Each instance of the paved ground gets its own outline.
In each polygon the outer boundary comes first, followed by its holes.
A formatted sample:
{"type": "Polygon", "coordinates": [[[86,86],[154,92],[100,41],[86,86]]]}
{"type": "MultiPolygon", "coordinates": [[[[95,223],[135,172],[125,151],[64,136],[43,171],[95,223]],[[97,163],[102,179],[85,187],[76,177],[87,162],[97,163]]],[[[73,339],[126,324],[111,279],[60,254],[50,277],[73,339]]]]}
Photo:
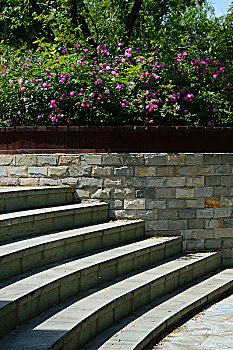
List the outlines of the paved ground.
{"type": "Polygon", "coordinates": [[[180,327],[175,330],[156,345],[148,348],[155,350],[226,350],[233,349],[233,295],[232,295],[213,305],[197,315],[180,327]]]}

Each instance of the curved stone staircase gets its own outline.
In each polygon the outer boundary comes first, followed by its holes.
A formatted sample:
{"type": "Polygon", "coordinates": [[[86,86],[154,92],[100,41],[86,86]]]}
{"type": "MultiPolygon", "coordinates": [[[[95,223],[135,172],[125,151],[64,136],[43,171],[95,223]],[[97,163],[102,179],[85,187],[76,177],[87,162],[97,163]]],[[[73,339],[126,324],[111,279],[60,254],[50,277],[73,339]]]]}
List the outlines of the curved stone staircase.
{"type": "Polygon", "coordinates": [[[64,187],[32,188],[0,188],[0,242],[1,278],[0,301],[0,350],[91,349],[141,349],[167,329],[189,314],[233,288],[233,269],[221,269],[221,252],[181,253],[181,237],[146,237],[144,231],[144,222],[140,220],[128,220],[108,221],[108,203],[73,203],[73,189],[64,187]]]}

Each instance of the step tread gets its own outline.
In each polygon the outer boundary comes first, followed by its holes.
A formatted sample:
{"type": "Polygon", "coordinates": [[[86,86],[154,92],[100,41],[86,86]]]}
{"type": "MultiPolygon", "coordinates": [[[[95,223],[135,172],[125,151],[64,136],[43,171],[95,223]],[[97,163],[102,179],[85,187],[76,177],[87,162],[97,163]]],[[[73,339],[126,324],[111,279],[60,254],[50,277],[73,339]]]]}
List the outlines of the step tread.
{"type": "Polygon", "coordinates": [[[21,186],[9,187],[11,186],[7,187],[0,187],[0,196],[1,198],[5,197],[9,197],[24,196],[28,194],[33,194],[31,193],[36,192],[36,194],[47,192],[51,193],[64,192],[74,192],[74,188],[69,186],[50,186],[37,187],[21,186]]]}
{"type": "Polygon", "coordinates": [[[81,270],[100,264],[108,260],[110,261],[116,258],[151,247],[160,245],[173,239],[170,237],[160,237],[162,238],[148,239],[107,250],[98,253],[94,253],[84,257],[80,257],[64,263],[54,265],[47,269],[42,268],[37,270],[36,274],[32,274],[31,272],[23,274],[23,278],[21,280],[21,276],[13,278],[5,282],[6,283],[13,281],[8,285],[4,287],[4,283],[1,283],[3,287],[0,290],[0,305],[4,306],[37,290],[66,276],[77,273],[81,270]]]}
{"type": "Polygon", "coordinates": [[[34,209],[19,211],[7,213],[0,214],[0,221],[1,225],[6,221],[12,220],[11,221],[11,223],[17,222],[17,220],[32,217],[32,219],[35,219],[37,215],[38,217],[44,214],[45,218],[47,214],[51,216],[54,213],[70,210],[89,210],[87,209],[92,210],[99,207],[104,207],[108,208],[108,203],[103,202],[99,203],[98,202],[94,203],[90,203],[86,204],[82,203],[76,204],[61,205],[53,207],[45,208],[34,209]]]}
{"type": "Polygon", "coordinates": [[[176,322],[175,316],[182,313],[183,317],[190,312],[190,307],[194,309],[206,303],[212,294],[216,294],[218,296],[224,286],[227,286],[228,290],[233,287],[233,268],[229,269],[226,269],[204,280],[195,282],[196,284],[184,290],[180,290],[168,295],[165,301],[162,299],[152,303],[138,310],[133,314],[119,322],[117,326],[112,327],[99,336],[93,341],[87,345],[84,349],[89,350],[99,349],[103,350],[112,349],[119,349],[126,350],[141,349],[155,337],[157,337],[165,330],[168,325],[170,326],[176,322]]]}
{"type": "MultiPolygon", "coordinates": [[[[36,322],[36,326],[32,327],[33,320],[28,322],[25,326],[26,331],[22,340],[30,339],[30,346],[33,346],[33,343],[38,341],[37,334],[43,334],[43,344],[37,345],[37,349],[48,349],[54,342],[59,340],[65,333],[73,329],[79,324],[90,316],[96,314],[102,308],[108,307],[110,305],[115,306],[117,302],[120,302],[122,297],[126,296],[130,298],[135,292],[144,286],[149,284],[156,280],[165,279],[167,274],[171,274],[169,278],[172,278],[174,272],[180,273],[180,269],[189,269],[192,265],[195,269],[198,262],[204,263],[206,260],[219,254],[219,253],[214,252],[210,253],[198,253],[181,256],[171,261],[166,262],[160,265],[136,274],[131,275],[126,279],[116,279],[114,284],[108,285],[104,289],[103,286],[95,288],[79,295],[79,299],[73,302],[72,304],[60,311],[56,312],[56,307],[53,308],[55,314],[43,320],[44,316],[39,316],[36,322]],[[42,317],[42,322],[39,318],[42,317]]],[[[17,336],[11,336],[11,343],[18,347],[17,336]]],[[[9,301],[9,293],[7,301],[9,301]]],[[[0,300],[4,300],[1,296],[0,300]]],[[[59,309],[63,306],[59,305],[59,309]]],[[[7,293],[4,298],[7,298],[7,293]]],[[[24,349],[27,349],[26,344],[24,349]]]]}
{"type": "Polygon", "coordinates": [[[121,228],[134,225],[144,225],[144,220],[118,220],[116,221],[110,221],[110,222],[93,225],[68,230],[64,230],[60,232],[56,232],[42,235],[34,237],[30,237],[25,239],[21,239],[13,242],[0,245],[0,259],[6,258],[3,260],[5,261],[7,257],[10,259],[10,255],[17,253],[21,253],[21,255],[25,255],[27,250],[31,248],[37,247],[43,250],[45,245],[51,243],[55,246],[57,242],[67,239],[74,237],[83,236],[86,238],[87,235],[97,233],[106,230],[117,228],[121,229],[121,228]]]}

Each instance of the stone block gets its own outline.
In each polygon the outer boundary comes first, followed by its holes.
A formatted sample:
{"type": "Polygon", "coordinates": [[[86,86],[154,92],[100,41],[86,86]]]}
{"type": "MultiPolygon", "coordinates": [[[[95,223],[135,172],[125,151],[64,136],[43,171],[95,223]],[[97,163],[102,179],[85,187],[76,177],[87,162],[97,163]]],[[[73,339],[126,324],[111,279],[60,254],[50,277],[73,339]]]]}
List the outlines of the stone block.
{"type": "Polygon", "coordinates": [[[167,177],[166,181],[166,185],[169,187],[180,187],[185,186],[185,177],[178,176],[176,177],[167,177]]]}
{"type": "MultiPolygon", "coordinates": [[[[161,230],[159,231],[164,231],[168,230],[168,220],[148,220],[146,223],[146,230],[149,231],[156,230],[154,231],[161,230]]],[[[156,235],[156,232],[155,233],[156,235]]]]}
{"type": "MultiPolygon", "coordinates": [[[[16,155],[15,158],[15,165],[18,166],[36,166],[37,164],[37,156],[35,155],[16,155]]],[[[12,165],[14,165],[13,163],[12,165]]]]}
{"type": "Polygon", "coordinates": [[[178,211],[175,209],[157,209],[157,216],[159,220],[170,219],[178,219],[178,211]]]}
{"type": "Polygon", "coordinates": [[[175,166],[157,166],[157,176],[174,176],[175,174],[175,166]]]}
{"type": "Polygon", "coordinates": [[[146,199],[146,209],[165,209],[166,207],[166,199],[146,199]]]}
{"type": "Polygon", "coordinates": [[[75,186],[79,183],[79,179],[74,177],[66,177],[68,178],[59,179],[59,184],[62,185],[75,186]]]}
{"type": "Polygon", "coordinates": [[[222,241],[222,248],[226,248],[231,249],[233,248],[233,237],[228,237],[230,238],[223,238],[222,241]]]}
{"type": "Polygon", "coordinates": [[[135,191],[134,189],[124,188],[125,189],[119,188],[115,188],[113,194],[113,198],[119,199],[128,198],[135,198],[135,191]]]}
{"type": "Polygon", "coordinates": [[[124,206],[123,200],[117,199],[113,200],[111,200],[110,203],[110,208],[113,209],[125,209],[123,208],[124,206]]]}
{"type": "Polygon", "coordinates": [[[7,167],[5,166],[0,166],[0,177],[7,177],[8,175],[7,171],[7,167]]]}
{"type": "Polygon", "coordinates": [[[19,185],[19,179],[17,178],[13,178],[1,177],[0,180],[0,186],[4,187],[5,186],[15,186],[19,185]]]}
{"type": "MultiPolygon", "coordinates": [[[[84,163],[88,164],[89,165],[96,165],[107,164],[103,162],[102,161],[102,155],[94,154],[85,154],[82,159],[84,163]]],[[[108,157],[108,155],[103,155],[103,159],[107,159],[105,158],[108,157]]],[[[110,155],[109,155],[110,158],[112,156],[110,155]]],[[[118,158],[117,155],[116,158],[118,158]]],[[[116,164],[118,164],[117,162],[116,164]]]]}
{"type": "Polygon", "coordinates": [[[132,188],[142,188],[146,187],[146,178],[144,177],[126,177],[125,182],[127,186],[127,187],[132,188]]]}
{"type": "MultiPolygon", "coordinates": [[[[90,176],[92,171],[92,167],[90,166],[83,166],[74,165],[66,167],[68,171],[69,176],[74,177],[86,176],[90,176]]],[[[57,167],[60,168],[62,167],[57,167]]]]}
{"type": "Polygon", "coordinates": [[[212,197],[213,193],[213,187],[199,187],[195,188],[194,195],[195,193],[194,197],[212,197]]]}
{"type": "Polygon", "coordinates": [[[112,172],[112,168],[110,167],[104,166],[106,167],[94,166],[92,168],[92,175],[95,176],[111,176],[112,172]]]}
{"type": "Polygon", "coordinates": [[[124,202],[124,209],[145,209],[145,199],[125,199],[124,202]]]}
{"type": "Polygon", "coordinates": [[[118,176],[134,176],[134,171],[135,167],[131,166],[124,166],[117,168],[118,167],[113,168],[113,175],[118,176]]]}
{"type": "Polygon", "coordinates": [[[213,196],[229,196],[230,194],[230,188],[229,186],[225,186],[221,187],[222,186],[216,186],[218,187],[213,187],[213,196]]]}
{"type": "Polygon", "coordinates": [[[198,174],[198,167],[196,166],[187,166],[183,165],[185,166],[176,166],[176,173],[177,175],[196,176],[194,175],[198,174]]]}
{"type": "Polygon", "coordinates": [[[145,167],[137,166],[135,170],[135,175],[138,176],[156,176],[156,167],[154,166],[149,166],[145,167]]]}
{"type": "Polygon", "coordinates": [[[78,165],[80,164],[80,156],[75,155],[71,156],[73,155],[63,155],[59,157],[58,164],[59,165],[63,166],[78,165]]]}
{"type": "Polygon", "coordinates": [[[130,155],[126,154],[128,155],[123,155],[123,164],[126,165],[144,165],[145,163],[145,157],[143,155],[129,154],[130,155]]]}
{"type": "Polygon", "coordinates": [[[149,187],[164,187],[166,182],[166,177],[147,177],[146,180],[146,185],[149,187]]]}
{"type": "Polygon", "coordinates": [[[69,172],[69,168],[66,166],[59,166],[55,167],[48,167],[48,175],[52,177],[67,177],[69,173],[67,172],[69,172]]]}
{"type": "MultiPolygon", "coordinates": [[[[136,212],[138,211],[134,210],[114,210],[114,215],[115,216],[110,216],[115,218],[118,219],[136,219],[136,212]]],[[[110,210],[110,215],[111,215],[111,211],[110,210]]]]}
{"type": "Polygon", "coordinates": [[[167,208],[171,208],[169,209],[175,208],[173,209],[185,208],[185,204],[186,204],[184,199],[172,199],[168,198],[167,201],[167,208]]]}
{"type": "Polygon", "coordinates": [[[204,176],[199,176],[193,177],[187,176],[186,179],[186,186],[189,187],[204,186],[204,176]]]}
{"type": "Polygon", "coordinates": [[[28,167],[28,176],[35,177],[47,177],[48,173],[48,168],[46,167],[28,167]]]}
{"type": "Polygon", "coordinates": [[[143,156],[145,157],[145,164],[148,165],[165,165],[166,163],[166,155],[154,154],[156,155],[147,155],[143,156]]]}
{"type": "Polygon", "coordinates": [[[109,188],[105,188],[103,189],[97,189],[93,194],[92,192],[91,198],[106,199],[108,198],[109,200],[111,196],[111,189],[109,188]]]}
{"type": "Polygon", "coordinates": [[[38,178],[19,178],[19,182],[20,186],[39,186],[39,183],[41,186],[40,182],[40,179],[38,178]]]}
{"type": "Polygon", "coordinates": [[[201,175],[213,175],[214,173],[213,166],[211,165],[207,165],[205,166],[199,166],[198,169],[198,174],[201,175]]]}
{"type": "MultiPolygon", "coordinates": [[[[123,165],[123,156],[111,154],[104,154],[102,157],[102,163],[98,163],[98,164],[107,165],[123,165]]],[[[92,163],[90,164],[95,164],[93,163],[92,163]]]]}
{"type": "Polygon", "coordinates": [[[221,164],[222,164],[222,155],[220,154],[203,154],[203,159],[204,165],[221,164]]]}
{"type": "Polygon", "coordinates": [[[188,218],[187,221],[187,225],[188,229],[201,229],[205,228],[205,219],[204,219],[188,218]]]}
{"type": "MultiPolygon", "coordinates": [[[[14,155],[0,155],[0,166],[4,166],[15,165],[16,163],[16,156],[14,155]]],[[[25,156],[20,156],[23,157],[25,158],[25,156]]]]}
{"type": "Polygon", "coordinates": [[[148,188],[144,188],[136,190],[135,194],[136,198],[156,198],[156,189],[153,187],[146,187],[148,188]]]}
{"type": "Polygon", "coordinates": [[[228,258],[229,259],[233,259],[232,249],[228,248],[224,248],[226,249],[222,249],[222,258],[224,259],[228,258]]]}
{"type": "Polygon", "coordinates": [[[213,213],[214,215],[213,210],[215,209],[211,208],[205,208],[203,209],[197,209],[197,218],[213,218],[213,213]]]}
{"type": "Polygon", "coordinates": [[[152,209],[154,210],[137,210],[136,215],[137,215],[137,219],[148,220],[157,220],[157,209],[152,209]]]}
{"type": "Polygon", "coordinates": [[[201,154],[185,154],[185,164],[190,165],[197,165],[202,166],[203,164],[203,155],[201,154]]]}
{"type": "Polygon", "coordinates": [[[189,208],[204,208],[205,201],[204,198],[199,198],[195,199],[187,199],[186,202],[186,207],[189,208]]]}
{"type": "Polygon", "coordinates": [[[206,239],[204,243],[205,247],[205,249],[220,249],[221,247],[221,240],[219,239],[206,239]]]}
{"type": "Polygon", "coordinates": [[[197,229],[197,237],[200,239],[213,239],[214,237],[214,230],[215,230],[214,228],[208,229],[204,228],[206,229],[197,229]]]}
{"type": "Polygon", "coordinates": [[[222,164],[229,164],[233,165],[233,154],[222,154],[222,164]]]}
{"type": "Polygon", "coordinates": [[[80,179],[79,188],[86,187],[96,187],[101,188],[103,185],[103,179],[93,178],[88,177],[84,177],[80,179]]]}
{"type": "Polygon", "coordinates": [[[229,237],[227,238],[233,237],[232,227],[228,228],[215,228],[214,231],[214,238],[219,239],[217,238],[221,238],[229,237]]]}
{"type": "Polygon", "coordinates": [[[183,230],[187,229],[187,220],[168,220],[168,226],[169,230],[183,230]]]}
{"type": "Polygon", "coordinates": [[[221,220],[217,219],[205,219],[205,227],[208,228],[221,228],[222,226],[222,220],[220,219],[221,220]]]}
{"type": "Polygon", "coordinates": [[[226,176],[228,175],[224,176],[221,176],[221,185],[224,186],[230,185],[233,186],[233,176],[231,175],[226,176]]]}
{"type": "Polygon", "coordinates": [[[124,187],[125,185],[125,178],[123,177],[112,177],[110,178],[105,178],[103,179],[104,183],[104,187],[124,187]]]}
{"type": "Polygon", "coordinates": [[[27,166],[16,166],[18,167],[9,166],[8,168],[7,166],[8,176],[12,177],[10,176],[21,177],[27,177],[28,173],[28,169],[27,166]]]}
{"type": "Polygon", "coordinates": [[[40,166],[56,166],[58,163],[58,156],[50,155],[38,155],[37,158],[37,165],[40,166]]]}
{"type": "Polygon", "coordinates": [[[211,175],[209,176],[205,176],[205,185],[208,186],[217,186],[221,185],[221,176],[215,175],[211,175]]]}
{"type": "Polygon", "coordinates": [[[197,239],[197,230],[193,229],[186,229],[188,230],[183,230],[182,232],[182,236],[184,240],[197,239]]]}
{"type": "Polygon", "coordinates": [[[185,163],[185,154],[169,154],[167,155],[166,156],[166,164],[169,165],[184,165],[185,163]]]}
{"type": "Polygon", "coordinates": [[[180,219],[191,218],[195,218],[196,216],[196,209],[191,208],[188,208],[184,209],[179,209],[178,211],[178,215],[180,219]]]}
{"type": "Polygon", "coordinates": [[[90,189],[84,189],[86,190],[81,189],[77,189],[75,190],[76,198],[82,198],[80,199],[84,198],[88,198],[87,199],[91,197],[91,193],[90,189]]]}
{"type": "Polygon", "coordinates": [[[177,188],[176,190],[175,197],[178,198],[193,198],[194,196],[194,189],[192,188],[177,188]]]}
{"type": "Polygon", "coordinates": [[[214,208],[214,217],[218,218],[223,217],[230,217],[231,215],[232,209],[229,207],[222,207],[220,208],[214,208]]]}
{"type": "Polygon", "coordinates": [[[175,198],[176,190],[175,188],[157,188],[156,194],[157,198],[175,198]]]}
{"type": "Polygon", "coordinates": [[[204,249],[204,239],[194,239],[190,240],[187,240],[187,250],[190,251],[195,250],[193,251],[200,250],[204,249]]]}
{"type": "Polygon", "coordinates": [[[42,186],[58,186],[61,180],[57,179],[45,178],[44,179],[43,177],[38,179],[39,181],[39,185],[42,186]]]}
{"type": "Polygon", "coordinates": [[[224,197],[221,199],[222,207],[232,207],[233,205],[233,197],[224,197]]]}
{"type": "Polygon", "coordinates": [[[227,165],[223,165],[215,166],[213,167],[214,173],[214,174],[219,175],[226,175],[230,174],[230,167],[228,163],[227,165]]]}
{"type": "Polygon", "coordinates": [[[221,201],[221,197],[206,197],[205,200],[205,207],[211,208],[214,207],[220,207],[221,201]]]}

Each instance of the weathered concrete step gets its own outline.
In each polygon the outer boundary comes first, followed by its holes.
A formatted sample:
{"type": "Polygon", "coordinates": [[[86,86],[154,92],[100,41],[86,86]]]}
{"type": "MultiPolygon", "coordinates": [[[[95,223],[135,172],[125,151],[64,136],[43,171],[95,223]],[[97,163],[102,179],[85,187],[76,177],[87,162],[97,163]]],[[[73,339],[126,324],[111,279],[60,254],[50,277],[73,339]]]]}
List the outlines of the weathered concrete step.
{"type": "MultiPolygon", "coordinates": [[[[20,349],[28,350],[34,348],[39,350],[56,349],[77,349],[83,346],[98,334],[107,328],[113,323],[126,316],[138,308],[167,293],[219,267],[221,260],[221,254],[219,253],[202,253],[190,254],[180,257],[139,273],[132,274],[127,278],[121,278],[108,285],[92,289],[76,298],[66,304],[55,307],[36,319],[36,324],[33,320],[23,327],[23,335],[20,331],[20,328],[11,334],[10,338],[7,338],[7,344],[5,347],[4,340],[0,344],[1,350],[6,349],[20,349]],[[38,337],[43,340],[38,345],[38,337]]],[[[34,307],[38,307],[38,303],[34,303],[34,307]]],[[[10,322],[3,321],[6,326],[10,322]]],[[[22,308],[25,314],[26,307],[22,308]]],[[[13,319],[17,316],[15,312],[13,319]]],[[[5,300],[1,296],[0,300],[5,300]]],[[[20,308],[18,313],[20,316],[20,308]]]]}
{"type": "Polygon", "coordinates": [[[74,188],[70,187],[0,187],[0,212],[6,212],[10,211],[36,208],[59,205],[72,204],[74,197],[74,188]]]}
{"type": "Polygon", "coordinates": [[[50,307],[73,295],[104,282],[111,280],[117,277],[161,260],[169,256],[173,256],[175,252],[174,246],[177,245],[176,249],[180,250],[181,242],[180,237],[162,237],[160,238],[148,239],[107,250],[59,264],[50,267],[38,270],[36,274],[28,273],[16,279],[11,280],[2,285],[0,292],[0,336],[3,336],[20,324],[50,307]]]}
{"type": "Polygon", "coordinates": [[[49,232],[61,229],[68,229],[76,226],[80,226],[107,221],[108,217],[108,203],[101,203],[73,204],[53,207],[20,211],[4,214],[0,214],[0,242],[13,240],[22,237],[49,232]]]}
{"type": "Polygon", "coordinates": [[[101,350],[117,349],[126,350],[141,350],[146,346],[154,339],[159,338],[162,334],[176,325],[176,324],[189,315],[199,311],[201,308],[217,299],[223,294],[233,288],[233,268],[218,272],[214,275],[209,275],[207,279],[196,282],[196,284],[188,288],[177,291],[157,301],[139,309],[138,311],[124,319],[114,326],[105,331],[92,342],[83,349],[88,350],[102,349],[101,350]]]}
{"type": "MultiPolygon", "coordinates": [[[[11,243],[0,245],[0,281],[22,273],[34,268],[46,265],[69,258],[115,245],[132,240],[136,240],[144,235],[144,221],[140,220],[119,220],[68,230],[19,240],[11,243]]],[[[176,239],[173,244],[177,246],[177,255],[180,251],[179,246],[176,239]]]]}

